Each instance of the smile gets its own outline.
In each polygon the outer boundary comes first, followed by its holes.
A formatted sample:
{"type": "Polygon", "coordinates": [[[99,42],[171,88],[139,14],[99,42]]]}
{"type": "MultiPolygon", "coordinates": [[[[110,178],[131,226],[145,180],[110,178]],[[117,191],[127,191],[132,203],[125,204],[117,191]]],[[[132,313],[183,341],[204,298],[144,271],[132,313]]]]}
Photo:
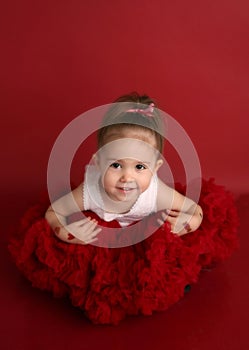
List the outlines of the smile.
{"type": "Polygon", "coordinates": [[[118,190],[124,192],[130,192],[134,190],[136,190],[136,188],[126,187],[117,187],[118,190]]]}

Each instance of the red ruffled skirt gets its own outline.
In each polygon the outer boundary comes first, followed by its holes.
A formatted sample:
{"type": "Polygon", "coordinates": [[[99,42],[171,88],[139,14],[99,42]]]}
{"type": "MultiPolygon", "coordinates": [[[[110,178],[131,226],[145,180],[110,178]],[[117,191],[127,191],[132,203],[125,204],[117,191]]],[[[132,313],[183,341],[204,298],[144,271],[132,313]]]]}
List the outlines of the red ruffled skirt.
{"type": "MultiPolygon", "coordinates": [[[[204,218],[202,224],[198,230],[180,237],[171,233],[167,223],[158,229],[157,224],[158,213],[150,216],[134,226],[137,231],[156,230],[153,234],[141,242],[121,248],[106,248],[89,245],[80,245],[64,243],[57,238],[44,218],[44,214],[49,204],[48,201],[44,201],[29,209],[23,217],[18,231],[10,241],[9,249],[19,270],[29,279],[34,287],[52,292],[55,297],[69,297],[73,305],[80,308],[91,321],[98,324],[117,324],[127,315],[135,315],[140,314],[149,315],[156,311],[166,310],[169,306],[177,302],[184,294],[185,287],[197,281],[200,271],[205,268],[209,268],[229,257],[238,246],[237,232],[238,224],[238,217],[232,196],[221,186],[216,185],[213,180],[203,181],[200,203],[204,213],[204,218]]],[[[97,219],[100,225],[114,228],[120,225],[115,221],[107,223],[97,217],[94,213],[90,212],[90,216],[97,219]]]]}

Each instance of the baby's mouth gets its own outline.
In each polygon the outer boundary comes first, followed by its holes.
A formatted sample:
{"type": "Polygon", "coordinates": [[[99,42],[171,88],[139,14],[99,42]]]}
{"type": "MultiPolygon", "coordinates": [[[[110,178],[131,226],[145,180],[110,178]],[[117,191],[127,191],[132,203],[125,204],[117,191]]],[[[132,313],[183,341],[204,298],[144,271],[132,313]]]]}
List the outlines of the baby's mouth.
{"type": "Polygon", "coordinates": [[[116,188],[121,192],[126,193],[130,193],[137,190],[137,187],[127,186],[117,186],[116,188]]]}
{"type": "Polygon", "coordinates": [[[136,188],[126,187],[117,187],[118,190],[126,192],[130,192],[131,191],[136,190],[136,188]]]}

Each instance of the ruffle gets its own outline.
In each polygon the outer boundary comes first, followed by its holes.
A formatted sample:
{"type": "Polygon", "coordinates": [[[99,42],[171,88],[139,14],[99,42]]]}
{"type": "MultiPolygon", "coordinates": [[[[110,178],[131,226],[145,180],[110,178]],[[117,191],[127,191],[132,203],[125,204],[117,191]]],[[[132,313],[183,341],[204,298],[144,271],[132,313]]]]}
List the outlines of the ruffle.
{"type": "MultiPolygon", "coordinates": [[[[69,297],[73,305],[81,309],[92,322],[98,324],[117,324],[128,315],[150,315],[154,312],[165,310],[171,305],[177,302],[184,294],[184,287],[197,281],[200,271],[204,268],[209,268],[229,257],[238,246],[237,230],[238,226],[238,217],[232,195],[221,186],[216,185],[212,179],[208,181],[203,180],[200,201],[204,214],[204,218],[199,230],[180,237],[170,232],[167,222],[161,228],[156,227],[158,213],[150,216],[133,227],[139,234],[146,235],[147,230],[156,229],[153,234],[140,242],[133,245],[120,248],[106,248],[89,245],[66,244],[57,238],[44,218],[45,211],[48,206],[48,201],[44,200],[28,210],[22,219],[18,230],[12,238],[9,245],[10,252],[18,268],[31,282],[34,287],[52,292],[55,297],[69,297]]],[[[84,213],[96,218],[103,227],[102,239],[105,240],[104,227],[119,228],[117,221],[106,223],[91,212],[84,213]]],[[[121,235],[119,239],[127,239],[128,244],[130,238],[121,235]]],[[[183,187],[177,190],[184,191],[183,187]]]]}

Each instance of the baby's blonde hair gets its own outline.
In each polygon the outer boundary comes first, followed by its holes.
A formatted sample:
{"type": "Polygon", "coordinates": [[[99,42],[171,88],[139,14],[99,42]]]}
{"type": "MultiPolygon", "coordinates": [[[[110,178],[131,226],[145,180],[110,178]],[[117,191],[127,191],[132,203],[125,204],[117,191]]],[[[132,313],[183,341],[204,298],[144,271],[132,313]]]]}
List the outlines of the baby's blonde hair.
{"type": "Polygon", "coordinates": [[[155,101],[151,99],[148,95],[140,95],[134,91],[133,93],[119,97],[113,104],[104,117],[100,128],[97,135],[98,144],[98,148],[100,148],[107,143],[108,135],[112,132],[121,132],[125,128],[127,128],[138,131],[141,130],[148,132],[155,136],[156,142],[156,147],[160,153],[162,153],[164,140],[163,133],[163,124],[158,110],[155,108],[151,115],[152,116],[143,115],[140,111],[145,109],[146,105],[152,105],[152,104],[156,107],[155,101]],[[130,110],[134,110],[131,112],[130,110]]]}

